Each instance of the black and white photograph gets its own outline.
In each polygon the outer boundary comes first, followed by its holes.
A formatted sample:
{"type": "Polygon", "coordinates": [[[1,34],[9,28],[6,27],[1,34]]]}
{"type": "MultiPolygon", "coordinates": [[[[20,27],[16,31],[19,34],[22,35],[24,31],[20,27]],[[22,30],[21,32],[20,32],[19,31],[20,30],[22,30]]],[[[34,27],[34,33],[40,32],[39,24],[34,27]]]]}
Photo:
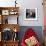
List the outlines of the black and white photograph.
{"type": "Polygon", "coordinates": [[[37,20],[37,8],[33,8],[35,9],[26,9],[26,20],[37,20]]]}

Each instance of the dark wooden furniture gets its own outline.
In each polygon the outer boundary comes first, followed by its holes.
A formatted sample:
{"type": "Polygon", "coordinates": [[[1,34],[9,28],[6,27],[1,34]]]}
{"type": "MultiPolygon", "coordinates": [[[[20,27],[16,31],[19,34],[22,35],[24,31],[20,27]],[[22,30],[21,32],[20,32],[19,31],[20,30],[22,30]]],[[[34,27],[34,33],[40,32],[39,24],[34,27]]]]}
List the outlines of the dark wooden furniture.
{"type": "MultiPolygon", "coordinates": [[[[0,7],[0,32],[1,32],[1,35],[2,35],[2,33],[5,28],[8,28],[14,31],[14,32],[18,32],[19,31],[19,23],[18,23],[18,18],[19,18],[19,7],[0,7]],[[17,23],[14,24],[9,24],[8,21],[7,17],[12,16],[16,17],[17,16],[17,23]],[[6,20],[4,21],[4,19],[6,20]],[[17,30],[15,31],[15,29],[17,30]],[[6,19],[5,18],[6,18],[6,19]]],[[[2,36],[1,37],[0,39],[1,39],[1,41],[0,41],[0,46],[18,46],[18,42],[19,42],[19,40],[15,40],[15,41],[14,40],[8,40],[7,42],[6,40],[2,40],[2,36]]]]}
{"type": "Polygon", "coordinates": [[[2,46],[2,42],[0,40],[0,46],[2,46]]]}
{"type": "Polygon", "coordinates": [[[0,7],[0,12],[1,24],[7,24],[8,24],[7,20],[8,21],[7,19],[9,18],[6,18],[5,23],[3,23],[3,19],[5,19],[5,17],[12,16],[16,17],[17,15],[17,23],[18,25],[18,21],[19,11],[19,7],[0,7]]]}
{"type": "Polygon", "coordinates": [[[6,42],[2,42],[3,46],[18,46],[18,42],[20,41],[4,41],[6,42]]]}

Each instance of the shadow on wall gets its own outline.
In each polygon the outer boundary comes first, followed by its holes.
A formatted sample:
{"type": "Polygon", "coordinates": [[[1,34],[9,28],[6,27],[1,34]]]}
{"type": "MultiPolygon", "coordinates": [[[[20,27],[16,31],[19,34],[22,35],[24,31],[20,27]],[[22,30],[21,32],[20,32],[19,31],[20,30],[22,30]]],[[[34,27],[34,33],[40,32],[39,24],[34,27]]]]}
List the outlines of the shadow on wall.
{"type": "Polygon", "coordinates": [[[36,32],[38,38],[41,43],[43,42],[43,36],[41,35],[43,35],[42,31],[43,33],[42,26],[21,26],[20,29],[19,35],[20,43],[22,39],[25,32],[28,28],[32,28],[34,31],[35,32],[36,32]]]}

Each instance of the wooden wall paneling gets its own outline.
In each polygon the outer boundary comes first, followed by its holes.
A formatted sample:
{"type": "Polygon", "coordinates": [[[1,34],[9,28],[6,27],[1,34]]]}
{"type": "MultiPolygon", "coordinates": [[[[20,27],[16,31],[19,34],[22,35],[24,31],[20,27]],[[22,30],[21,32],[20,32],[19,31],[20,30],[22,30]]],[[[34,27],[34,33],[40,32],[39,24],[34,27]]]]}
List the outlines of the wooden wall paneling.
{"type": "Polygon", "coordinates": [[[43,0],[43,4],[44,16],[44,26],[46,26],[46,0],[43,0]]]}
{"type": "Polygon", "coordinates": [[[44,42],[45,46],[46,46],[46,0],[43,0],[43,4],[44,16],[44,42]]]}

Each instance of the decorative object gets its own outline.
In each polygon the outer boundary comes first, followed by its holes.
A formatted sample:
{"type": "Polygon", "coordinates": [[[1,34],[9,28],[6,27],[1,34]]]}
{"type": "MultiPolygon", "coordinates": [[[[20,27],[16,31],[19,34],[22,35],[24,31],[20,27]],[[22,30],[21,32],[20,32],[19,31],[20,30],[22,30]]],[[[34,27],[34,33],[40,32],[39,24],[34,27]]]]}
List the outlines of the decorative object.
{"type": "Polygon", "coordinates": [[[26,9],[26,13],[25,20],[37,20],[37,8],[29,8],[31,9],[26,9]]]}
{"type": "Polygon", "coordinates": [[[37,41],[36,37],[32,36],[33,37],[29,37],[29,38],[25,40],[25,42],[27,45],[28,46],[34,46],[38,43],[38,39],[37,41]]]}
{"type": "Polygon", "coordinates": [[[17,3],[16,1],[18,0],[15,0],[15,8],[17,3]]]}
{"type": "Polygon", "coordinates": [[[8,24],[8,15],[3,15],[3,17],[2,21],[3,19],[2,23],[4,24],[8,24]]]}
{"type": "Polygon", "coordinates": [[[5,19],[5,24],[8,24],[8,19],[9,18],[5,19]]]}
{"type": "Polygon", "coordinates": [[[14,10],[10,10],[10,13],[8,14],[13,15],[17,15],[18,12],[14,10]]]}
{"type": "MultiPolygon", "coordinates": [[[[10,40],[14,40],[12,41],[18,40],[18,32],[15,32],[9,28],[5,28],[3,31],[2,38],[2,40],[6,41],[10,40]]],[[[1,33],[0,32],[0,34],[1,34],[1,33]]]]}
{"type": "Polygon", "coordinates": [[[2,10],[2,15],[9,15],[9,10],[2,10]]]}
{"type": "Polygon", "coordinates": [[[14,41],[17,40],[18,40],[18,32],[14,32],[14,36],[13,37],[14,41]]]}
{"type": "Polygon", "coordinates": [[[10,28],[6,28],[4,30],[3,29],[2,40],[7,41],[12,39],[12,30],[10,28]]]}

